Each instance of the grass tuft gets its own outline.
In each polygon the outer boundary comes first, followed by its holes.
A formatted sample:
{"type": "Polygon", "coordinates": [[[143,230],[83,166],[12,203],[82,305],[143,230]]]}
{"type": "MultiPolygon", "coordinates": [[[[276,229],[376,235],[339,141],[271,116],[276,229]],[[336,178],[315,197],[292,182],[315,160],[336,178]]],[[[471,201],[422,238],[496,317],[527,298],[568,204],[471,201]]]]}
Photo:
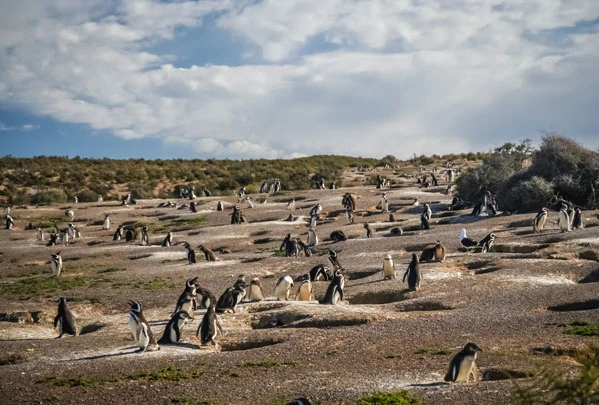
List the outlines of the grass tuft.
{"type": "Polygon", "coordinates": [[[362,397],[357,401],[356,405],[417,405],[421,404],[421,400],[419,398],[415,397],[406,390],[404,390],[397,392],[379,392],[367,395],[362,397]]]}

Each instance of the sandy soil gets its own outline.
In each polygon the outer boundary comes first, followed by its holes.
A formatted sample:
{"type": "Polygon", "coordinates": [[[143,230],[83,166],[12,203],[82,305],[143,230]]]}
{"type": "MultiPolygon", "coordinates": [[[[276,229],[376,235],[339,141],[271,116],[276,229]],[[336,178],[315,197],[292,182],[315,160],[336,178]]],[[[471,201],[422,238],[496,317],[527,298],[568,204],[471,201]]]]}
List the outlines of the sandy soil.
{"type": "MultiPolygon", "coordinates": [[[[584,212],[587,228],[561,234],[555,222],[558,214],[552,212],[545,232],[533,235],[530,224],[535,214],[472,218],[467,212],[446,212],[450,198],[440,192],[446,187],[422,190],[412,181],[387,192],[397,223],[388,223],[388,214],[375,211],[380,192],[371,187],[289,193],[267,197],[267,203],[243,210],[250,223],[230,226],[230,210],[216,212],[217,201],[224,200],[229,208],[236,203],[234,196],[197,199],[199,214],[173,208],[155,208],[163,200],[145,200],[126,208],[113,202],[41,207],[14,207],[15,229],[0,231],[0,313],[44,311],[39,323],[0,322],[0,393],[8,403],[170,403],[269,404],[303,395],[323,404],[351,404],[367,392],[407,389],[431,404],[498,404],[507,402],[513,386],[509,380],[448,384],[442,383],[450,358],[471,340],[485,350],[478,359],[479,370],[531,371],[544,361],[571,368],[571,358],[535,354],[534,348],[555,347],[574,348],[597,338],[565,335],[560,324],[576,321],[599,322],[597,295],[599,240],[597,212],[584,212]],[[160,337],[187,278],[195,277],[218,296],[241,274],[260,277],[268,299],[259,303],[243,303],[235,314],[221,314],[225,336],[218,339],[222,350],[200,346],[194,333],[205,310],[197,310],[195,320],[185,327],[183,344],[163,346],[158,352],[135,353],[128,326],[128,299],[139,300],[156,336],[160,337]],[[281,275],[301,276],[319,263],[326,264],[328,249],[337,250],[346,278],[345,300],[336,307],[295,301],[277,302],[274,297],[274,284],[281,275]],[[62,215],[66,206],[72,206],[82,237],[65,247],[48,247],[24,227],[51,215],[62,215]],[[280,257],[276,251],[287,232],[306,240],[308,210],[319,201],[329,214],[316,227],[321,242],[312,257],[280,257]],[[420,291],[410,293],[400,281],[412,254],[440,239],[449,251],[445,262],[422,263],[423,282],[420,291]],[[58,298],[65,296],[81,327],[86,325],[88,333],[60,339],[52,324],[58,298]],[[151,235],[152,247],[111,239],[117,224],[132,221],[163,226],[151,235]],[[480,239],[492,231],[498,234],[494,251],[484,254],[460,252],[457,237],[464,226],[471,238],[480,239]],[[40,290],[33,287],[51,279],[49,255],[61,249],[65,267],[60,281],[74,281],[61,287],[50,283],[40,290]],[[216,251],[220,261],[208,263],[198,251],[198,264],[186,264],[184,242],[206,245],[216,251]],[[358,195],[355,224],[347,225],[340,200],[347,190],[358,195]],[[430,231],[416,229],[423,208],[410,205],[413,198],[432,203],[433,217],[430,231]],[[399,277],[395,280],[382,280],[383,257],[392,254],[399,277]],[[336,244],[327,239],[333,230],[343,230],[350,239],[336,244]],[[159,247],[167,230],[174,230],[174,247],[159,247]],[[179,220],[200,217],[206,221],[186,228],[179,220]],[[161,371],[174,366],[182,372],[169,380],[161,371]],[[100,225],[105,213],[111,215],[112,228],[104,231],[100,225]],[[374,228],[374,238],[366,239],[363,225],[367,221],[374,228]],[[403,236],[392,237],[389,230],[397,225],[405,228],[403,236]],[[293,196],[297,207],[292,213],[284,208],[293,196]],[[562,311],[548,309],[559,304],[573,304],[562,311]],[[298,217],[294,222],[284,221],[290,213],[298,217]]],[[[317,297],[324,295],[328,282],[313,283],[317,297]]]]}

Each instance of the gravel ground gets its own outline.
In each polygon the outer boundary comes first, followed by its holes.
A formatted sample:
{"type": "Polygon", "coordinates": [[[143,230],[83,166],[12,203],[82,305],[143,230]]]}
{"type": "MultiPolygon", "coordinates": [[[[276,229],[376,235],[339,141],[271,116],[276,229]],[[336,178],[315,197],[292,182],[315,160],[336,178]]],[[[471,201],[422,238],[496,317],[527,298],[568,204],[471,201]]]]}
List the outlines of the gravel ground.
{"type": "MultiPolygon", "coordinates": [[[[368,392],[407,389],[429,404],[502,404],[508,402],[513,386],[509,380],[448,384],[442,382],[451,357],[471,340],[484,349],[477,363],[482,373],[489,370],[534,371],[539,364],[552,362],[561,367],[573,367],[571,357],[534,354],[534,348],[557,347],[570,350],[597,338],[567,335],[559,324],[583,321],[598,323],[597,284],[598,276],[599,237],[597,212],[584,212],[587,228],[562,235],[556,226],[557,213],[551,213],[548,226],[541,235],[533,234],[530,224],[535,214],[472,218],[467,211],[446,213],[449,197],[441,193],[442,187],[422,191],[413,185],[387,191],[397,223],[388,223],[389,215],[376,210],[380,192],[371,187],[291,193],[267,197],[267,202],[243,211],[250,223],[230,226],[230,213],[235,197],[198,198],[198,213],[172,208],[156,208],[162,200],[144,200],[125,208],[114,202],[13,208],[14,230],[0,230],[0,313],[44,311],[38,323],[0,322],[0,393],[7,403],[165,403],[270,404],[304,395],[323,404],[351,404],[368,392]],[[163,345],[158,352],[135,353],[128,325],[128,299],[140,301],[156,337],[160,337],[187,278],[195,277],[218,296],[241,274],[260,277],[267,299],[257,303],[243,303],[234,314],[221,315],[225,336],[219,338],[220,351],[200,345],[194,333],[205,310],[197,310],[195,319],[185,327],[181,345],[163,345]],[[295,301],[277,302],[273,293],[275,281],[282,275],[300,276],[318,264],[327,264],[328,249],[337,250],[346,277],[345,300],[335,307],[295,301]],[[68,205],[73,208],[82,237],[65,247],[48,247],[23,227],[51,216],[61,216],[68,205]],[[328,213],[316,227],[321,242],[312,257],[280,257],[276,251],[287,232],[306,240],[308,211],[318,201],[328,213]],[[423,280],[421,290],[410,293],[400,281],[413,252],[418,252],[438,239],[447,247],[447,260],[421,264],[423,280]],[[67,297],[72,312],[89,333],[58,339],[52,324],[59,296],[67,297]],[[159,228],[150,235],[152,246],[111,240],[117,224],[129,221],[145,222],[159,228]],[[485,255],[458,251],[459,229],[466,228],[470,237],[479,240],[492,231],[497,234],[495,249],[485,255]],[[215,249],[220,260],[208,263],[198,251],[198,264],[186,264],[184,243],[215,249]],[[347,190],[358,195],[354,225],[347,225],[340,199],[347,190]],[[416,229],[423,206],[413,207],[413,196],[432,204],[431,230],[416,229]],[[60,286],[52,284],[49,258],[60,249],[65,263],[60,286]],[[387,253],[392,254],[399,278],[382,281],[382,262],[387,253]],[[327,239],[333,230],[343,230],[350,239],[336,244],[327,239]],[[168,229],[174,231],[174,247],[159,247],[168,229]],[[111,215],[112,228],[104,231],[100,223],[106,213],[111,215]],[[396,225],[405,228],[403,236],[392,237],[389,230],[396,225]],[[363,223],[370,223],[375,236],[367,240],[363,223]],[[284,208],[294,196],[297,209],[291,213],[284,208]],[[562,311],[547,309],[559,304],[574,304],[562,311]],[[219,199],[227,204],[224,212],[215,211],[219,199]],[[298,218],[285,222],[290,213],[298,218]],[[188,221],[202,217],[202,223],[188,221]]],[[[313,283],[317,297],[324,294],[328,282],[313,283]]]]}

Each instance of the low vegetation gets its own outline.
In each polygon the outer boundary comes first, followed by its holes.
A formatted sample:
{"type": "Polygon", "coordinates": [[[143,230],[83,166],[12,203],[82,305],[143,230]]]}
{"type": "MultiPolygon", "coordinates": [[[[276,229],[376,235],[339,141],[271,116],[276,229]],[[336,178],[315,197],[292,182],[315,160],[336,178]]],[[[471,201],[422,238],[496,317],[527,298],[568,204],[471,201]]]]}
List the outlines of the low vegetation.
{"type": "Polygon", "coordinates": [[[380,392],[366,395],[362,397],[357,401],[356,405],[417,405],[421,404],[421,400],[413,395],[407,390],[403,390],[398,392],[380,392]]]}
{"type": "Polygon", "coordinates": [[[599,403],[599,345],[594,345],[585,350],[581,350],[574,355],[574,359],[577,363],[576,371],[567,370],[554,363],[540,367],[534,378],[521,384],[513,380],[514,390],[512,402],[522,405],[552,405],[562,404],[583,405],[599,403]]]}

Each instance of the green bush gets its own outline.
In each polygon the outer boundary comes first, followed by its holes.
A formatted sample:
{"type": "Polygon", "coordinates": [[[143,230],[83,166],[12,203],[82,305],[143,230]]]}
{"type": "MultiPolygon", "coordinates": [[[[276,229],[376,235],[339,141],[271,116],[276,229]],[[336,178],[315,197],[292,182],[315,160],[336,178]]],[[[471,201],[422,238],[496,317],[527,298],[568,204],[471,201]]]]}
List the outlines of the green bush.
{"type": "Polygon", "coordinates": [[[532,211],[537,210],[542,203],[550,200],[553,195],[553,188],[551,183],[542,178],[534,175],[532,178],[518,182],[515,186],[504,192],[500,193],[499,197],[500,205],[504,210],[515,211],[532,211]]]}
{"type": "Polygon", "coordinates": [[[50,190],[48,191],[41,191],[31,196],[30,202],[34,205],[40,204],[63,203],[67,201],[67,196],[65,192],[61,190],[50,190]]]}
{"type": "Polygon", "coordinates": [[[403,391],[388,393],[384,392],[380,392],[367,395],[362,397],[357,401],[357,405],[417,405],[421,404],[421,400],[419,398],[412,396],[409,391],[405,390],[401,390],[403,391]]]}

